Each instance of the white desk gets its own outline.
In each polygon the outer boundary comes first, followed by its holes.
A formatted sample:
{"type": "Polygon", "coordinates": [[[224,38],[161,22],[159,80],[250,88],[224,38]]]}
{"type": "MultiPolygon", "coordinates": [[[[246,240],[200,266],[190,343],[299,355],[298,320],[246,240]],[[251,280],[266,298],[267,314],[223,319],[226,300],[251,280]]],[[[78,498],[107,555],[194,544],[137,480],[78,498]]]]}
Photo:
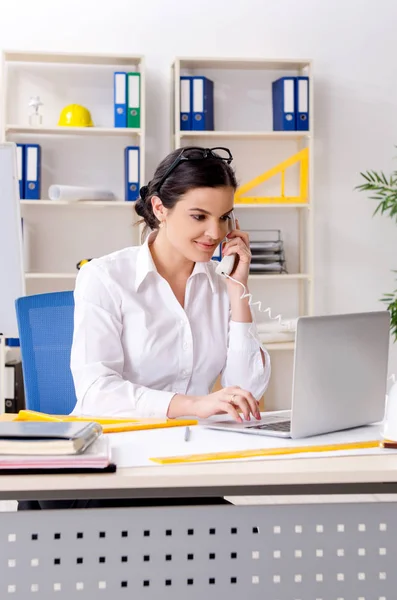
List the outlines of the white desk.
{"type": "Polygon", "coordinates": [[[190,441],[184,443],[184,429],[177,428],[142,431],[108,435],[111,441],[113,458],[119,467],[115,474],[94,474],[1,476],[0,499],[85,499],[93,496],[107,498],[180,497],[242,495],[344,493],[397,493],[397,452],[377,449],[350,451],[347,456],[342,452],[332,456],[311,454],[271,458],[159,466],[149,460],[151,456],[181,455],[224,450],[248,449],[294,445],[315,445],[375,439],[379,436],[379,427],[374,426],[293,441],[287,439],[220,432],[193,426],[190,441]]]}
{"type": "Polygon", "coordinates": [[[309,445],[376,439],[379,435],[379,427],[373,426],[295,441],[280,438],[228,433],[196,427],[191,428],[191,440],[184,443],[184,428],[164,429],[113,434],[109,435],[111,441],[113,458],[119,467],[115,474],[49,475],[1,476],[0,499],[85,499],[93,496],[107,498],[180,497],[242,495],[344,493],[391,493],[397,490],[397,452],[377,449],[350,451],[347,457],[341,451],[338,456],[310,455],[244,460],[158,466],[149,460],[150,456],[180,455],[214,451],[297,445],[309,445]]]}
{"type": "MultiPolygon", "coordinates": [[[[167,599],[215,599],[241,600],[242,594],[249,600],[338,600],[378,599],[394,600],[397,581],[395,558],[397,551],[397,519],[395,502],[361,503],[350,502],[248,506],[196,506],[38,511],[0,514],[0,599],[28,599],[34,591],[40,599],[108,598],[167,599]]],[[[188,465],[124,467],[114,474],[99,475],[33,476],[1,476],[0,499],[9,499],[175,497],[227,495],[392,493],[397,491],[397,454],[379,454],[342,457],[290,458],[188,465]]],[[[131,434],[125,434],[120,440],[123,461],[132,449],[131,434]]],[[[158,441],[179,435],[183,440],[183,430],[170,430],[159,433],[158,441]]],[[[191,453],[197,432],[193,430],[192,441],[184,444],[191,453]]],[[[248,444],[250,436],[241,436],[241,443],[248,444]]]]}

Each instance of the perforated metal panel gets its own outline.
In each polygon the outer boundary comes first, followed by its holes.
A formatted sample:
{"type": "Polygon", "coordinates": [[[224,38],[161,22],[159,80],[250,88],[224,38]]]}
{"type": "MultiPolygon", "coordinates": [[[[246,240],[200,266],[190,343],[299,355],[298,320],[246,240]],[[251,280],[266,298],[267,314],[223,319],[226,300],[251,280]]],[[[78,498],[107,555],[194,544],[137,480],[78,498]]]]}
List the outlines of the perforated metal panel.
{"type": "Polygon", "coordinates": [[[26,600],[31,598],[88,599],[178,599],[279,600],[395,600],[397,587],[397,535],[395,503],[342,504],[247,506],[216,506],[38,511],[0,514],[0,600],[26,600]]]}

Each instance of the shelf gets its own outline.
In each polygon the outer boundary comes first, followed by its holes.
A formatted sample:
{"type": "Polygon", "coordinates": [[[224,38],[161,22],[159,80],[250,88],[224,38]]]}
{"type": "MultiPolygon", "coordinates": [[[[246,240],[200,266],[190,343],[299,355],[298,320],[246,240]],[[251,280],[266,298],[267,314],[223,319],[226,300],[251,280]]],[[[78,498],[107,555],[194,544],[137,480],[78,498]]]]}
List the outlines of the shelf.
{"type": "Polygon", "coordinates": [[[144,56],[138,55],[106,55],[85,53],[80,54],[39,52],[17,51],[5,51],[4,58],[6,62],[41,63],[53,64],[88,65],[105,65],[109,66],[116,65],[122,65],[129,66],[133,64],[142,62],[144,56]]]}
{"type": "MultiPolygon", "coordinates": [[[[305,274],[256,274],[254,275],[250,275],[249,278],[251,280],[278,279],[276,280],[310,280],[310,276],[305,274]]],[[[78,273],[42,273],[38,272],[36,273],[25,273],[26,279],[74,279],[78,273]]]]}
{"type": "Polygon", "coordinates": [[[308,274],[299,273],[297,274],[288,274],[270,273],[268,274],[250,274],[249,277],[250,280],[269,280],[269,279],[290,281],[293,280],[306,280],[310,281],[312,277],[308,274]]]}
{"type": "Polygon", "coordinates": [[[57,207],[64,206],[77,207],[77,206],[89,208],[121,208],[119,207],[128,208],[132,208],[136,202],[124,201],[78,201],[73,202],[63,201],[41,200],[21,200],[20,202],[22,206],[27,206],[36,208],[46,206],[52,206],[57,207]]]}
{"type": "Polygon", "coordinates": [[[77,275],[77,270],[76,273],[39,273],[41,272],[34,273],[36,272],[25,273],[25,278],[28,279],[75,279],[77,275]]]}
{"type": "Polygon", "coordinates": [[[234,209],[259,209],[261,210],[266,208],[279,209],[297,208],[310,209],[310,203],[306,202],[307,203],[286,203],[288,202],[280,203],[252,203],[248,204],[235,202],[234,205],[234,209]]]}
{"type": "Polygon", "coordinates": [[[299,70],[311,66],[311,60],[307,59],[280,59],[276,60],[272,59],[254,58],[221,58],[179,57],[176,59],[179,63],[181,69],[193,69],[197,68],[204,69],[236,69],[252,70],[256,69],[261,70],[299,70]]]}
{"type": "Polygon", "coordinates": [[[6,125],[5,130],[6,134],[44,136],[76,136],[80,135],[87,136],[141,136],[141,130],[132,128],[122,128],[86,127],[32,127],[28,125],[6,125]]]}
{"type": "Polygon", "coordinates": [[[306,131],[226,131],[219,131],[215,130],[207,131],[202,131],[184,130],[176,133],[181,139],[186,138],[216,138],[239,139],[258,139],[281,140],[294,140],[299,141],[310,137],[310,133],[306,131]]]}
{"type": "MultiPolygon", "coordinates": [[[[294,350],[295,348],[295,342],[273,342],[267,343],[263,341],[262,342],[263,344],[268,351],[290,350],[294,350]]],[[[260,339],[260,334],[259,337],[260,339]]]]}
{"type": "MultiPolygon", "coordinates": [[[[80,206],[92,208],[108,207],[111,208],[117,207],[130,208],[134,206],[135,202],[123,201],[74,201],[76,202],[46,200],[21,200],[21,205],[24,206],[34,207],[53,206],[80,206]]],[[[268,208],[277,209],[299,208],[310,209],[310,203],[262,203],[247,204],[241,203],[234,203],[234,209],[270,209],[268,208]]]]}
{"type": "MultiPolygon", "coordinates": [[[[277,280],[310,280],[310,276],[305,274],[256,274],[254,275],[249,275],[249,279],[252,280],[276,279],[277,280]]],[[[42,273],[38,272],[36,273],[25,273],[26,279],[71,279],[76,277],[77,273],[42,273]]]]}

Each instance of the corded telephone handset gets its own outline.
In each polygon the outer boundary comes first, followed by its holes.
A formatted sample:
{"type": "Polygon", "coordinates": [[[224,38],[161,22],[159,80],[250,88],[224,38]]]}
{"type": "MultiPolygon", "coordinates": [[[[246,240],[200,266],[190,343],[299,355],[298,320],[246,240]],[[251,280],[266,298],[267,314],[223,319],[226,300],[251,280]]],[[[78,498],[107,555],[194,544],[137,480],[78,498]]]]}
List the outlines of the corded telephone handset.
{"type": "MultiPolygon", "coordinates": [[[[223,257],[216,268],[216,274],[226,277],[230,275],[234,268],[235,260],[236,256],[237,255],[234,254],[223,257]]],[[[234,210],[230,215],[229,230],[228,234],[236,229],[236,223],[234,214],[234,210]]],[[[228,241],[226,237],[223,242],[228,241]]]]}
{"type": "MultiPolygon", "coordinates": [[[[271,314],[271,308],[262,309],[260,301],[252,303],[252,294],[248,293],[244,284],[230,276],[235,264],[236,254],[231,254],[222,258],[215,270],[217,274],[227,279],[230,279],[238,284],[244,289],[240,299],[248,298],[249,306],[251,307],[256,305],[259,311],[268,314],[270,319],[277,320],[282,328],[290,331],[294,329],[297,323],[293,321],[286,321],[282,322],[282,316],[278,315],[274,317],[271,314]]],[[[234,214],[232,211],[229,226],[229,233],[237,228],[234,214]]],[[[227,237],[223,241],[227,241],[227,237]]]]}

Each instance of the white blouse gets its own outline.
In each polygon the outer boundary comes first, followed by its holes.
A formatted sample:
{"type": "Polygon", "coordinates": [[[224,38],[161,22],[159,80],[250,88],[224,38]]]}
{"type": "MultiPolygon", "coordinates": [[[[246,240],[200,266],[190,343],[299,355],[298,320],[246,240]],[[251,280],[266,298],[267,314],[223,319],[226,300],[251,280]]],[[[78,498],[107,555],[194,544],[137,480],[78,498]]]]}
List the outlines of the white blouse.
{"type": "Polygon", "coordinates": [[[271,371],[269,355],[260,343],[255,324],[234,322],[230,318],[230,304],[224,279],[215,274],[216,262],[196,263],[187,283],[184,309],[178,302],[168,283],[157,271],[148,244],[152,235],[140,246],[129,247],[92,261],[84,265],[79,272],[74,293],[75,303],[74,332],[71,356],[71,368],[78,400],[72,414],[89,415],[108,415],[132,417],[165,417],[171,400],[175,394],[192,395],[205,395],[210,393],[220,372],[222,386],[238,386],[251,392],[258,400],[267,388],[271,371]],[[262,360],[261,347],[265,355],[265,367],[262,360]]]}

